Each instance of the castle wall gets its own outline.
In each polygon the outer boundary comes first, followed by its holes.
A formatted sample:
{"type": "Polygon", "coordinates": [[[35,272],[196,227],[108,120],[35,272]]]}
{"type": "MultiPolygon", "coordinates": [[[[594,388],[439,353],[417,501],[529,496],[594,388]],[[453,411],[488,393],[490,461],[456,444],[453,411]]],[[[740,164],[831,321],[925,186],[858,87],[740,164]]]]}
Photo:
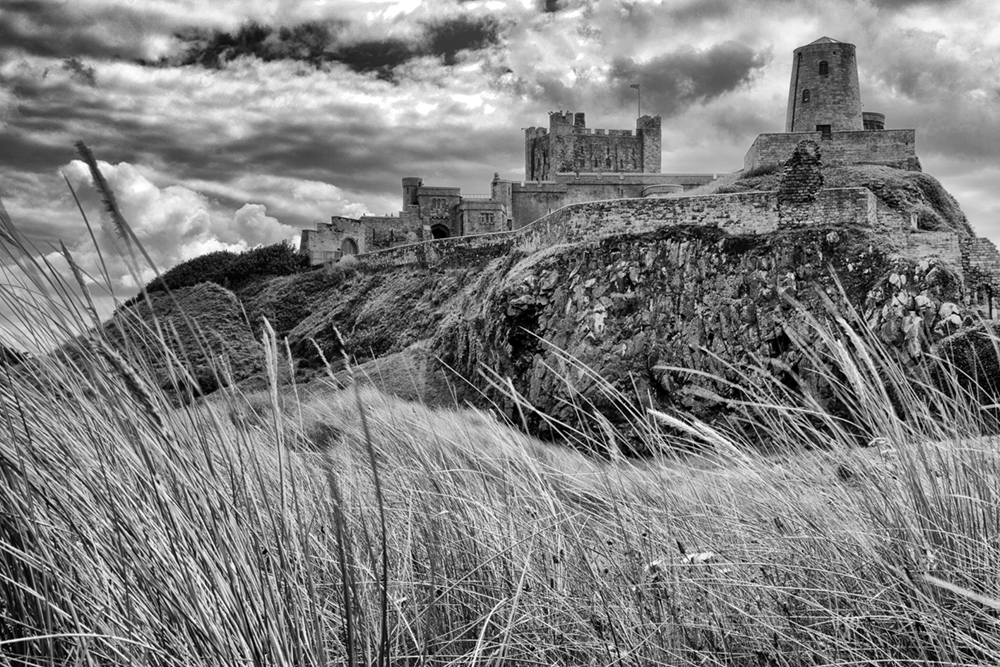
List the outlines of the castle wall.
{"type": "Polygon", "coordinates": [[[507,254],[514,248],[517,241],[517,235],[511,231],[498,233],[442,239],[431,242],[418,243],[369,253],[358,259],[367,267],[376,269],[381,268],[416,265],[423,266],[465,266],[507,254]]]}
{"type": "Polygon", "coordinates": [[[463,237],[416,244],[371,253],[359,258],[366,266],[375,267],[410,265],[435,266],[442,263],[470,261],[514,249],[535,250],[561,244],[593,240],[613,234],[632,234],[652,231],[668,226],[690,225],[719,227],[733,234],[767,234],[790,226],[815,225],[885,225],[898,227],[903,221],[895,216],[886,220],[878,217],[877,197],[864,187],[820,190],[808,208],[809,216],[802,218],[802,204],[796,205],[793,216],[786,216],[779,194],[775,192],[751,192],[666,199],[653,198],[598,201],[566,206],[519,230],[473,237],[463,237]]]}
{"type": "Polygon", "coordinates": [[[461,220],[461,235],[472,235],[494,233],[508,230],[506,211],[501,202],[488,199],[464,199],[457,209],[461,220]]]}
{"type": "Polygon", "coordinates": [[[765,165],[782,164],[790,157],[798,143],[804,140],[813,140],[819,144],[824,164],[878,164],[916,171],[920,171],[915,149],[915,129],[898,130],[835,132],[826,140],[819,132],[773,133],[759,135],[746,154],[744,160],[744,171],[765,165]]]}
{"type": "Polygon", "coordinates": [[[358,220],[337,216],[333,216],[330,223],[319,223],[316,230],[303,230],[301,238],[301,251],[309,256],[311,265],[315,265],[335,261],[343,254],[345,241],[350,241],[354,245],[350,248],[361,254],[374,249],[369,242],[365,227],[358,220]]]}
{"type": "Polygon", "coordinates": [[[511,197],[512,201],[511,212],[514,228],[518,229],[562,207],[565,201],[569,186],[563,183],[545,182],[527,182],[525,183],[513,183],[511,197]]]}
{"type": "Polygon", "coordinates": [[[371,250],[417,242],[422,240],[421,227],[419,220],[403,211],[398,217],[394,216],[377,217],[373,216],[364,216],[357,222],[365,228],[366,242],[366,247],[371,250]]]}
{"type": "Polygon", "coordinates": [[[518,229],[566,205],[594,201],[621,198],[640,198],[645,196],[649,187],[664,184],[678,185],[689,189],[711,182],[716,178],[716,174],[680,173],[676,174],[624,173],[592,173],[588,174],[560,173],[554,175],[554,181],[541,183],[533,182],[510,183],[511,204],[508,210],[513,220],[513,228],[518,229]]]}

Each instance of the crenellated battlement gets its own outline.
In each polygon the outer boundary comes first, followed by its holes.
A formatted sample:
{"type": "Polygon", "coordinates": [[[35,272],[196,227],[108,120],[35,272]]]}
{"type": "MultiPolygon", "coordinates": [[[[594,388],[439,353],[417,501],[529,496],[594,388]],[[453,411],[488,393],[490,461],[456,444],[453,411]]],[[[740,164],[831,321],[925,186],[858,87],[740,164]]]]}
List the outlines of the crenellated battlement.
{"type": "Polygon", "coordinates": [[[659,173],[661,156],[661,120],[659,116],[644,116],[636,120],[636,129],[587,128],[584,112],[560,111],[549,112],[549,129],[533,127],[525,129],[525,164],[526,180],[550,181],[552,174],[563,172],[600,172],[659,173]]]}

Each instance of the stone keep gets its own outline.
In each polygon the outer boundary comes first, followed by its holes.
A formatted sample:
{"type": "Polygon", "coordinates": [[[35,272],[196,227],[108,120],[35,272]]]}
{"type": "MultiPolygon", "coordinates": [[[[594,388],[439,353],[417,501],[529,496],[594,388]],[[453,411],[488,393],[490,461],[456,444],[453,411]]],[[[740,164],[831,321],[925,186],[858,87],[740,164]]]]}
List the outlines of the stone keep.
{"type": "Polygon", "coordinates": [[[785,128],[785,132],[824,132],[859,131],[865,129],[862,111],[855,45],[823,37],[794,51],[785,128]]]}

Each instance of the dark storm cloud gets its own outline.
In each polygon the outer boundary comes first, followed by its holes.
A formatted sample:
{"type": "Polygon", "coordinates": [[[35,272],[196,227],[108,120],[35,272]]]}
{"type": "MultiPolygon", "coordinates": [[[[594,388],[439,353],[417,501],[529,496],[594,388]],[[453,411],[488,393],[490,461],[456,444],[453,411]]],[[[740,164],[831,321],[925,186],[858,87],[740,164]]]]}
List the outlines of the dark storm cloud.
{"type": "Polygon", "coordinates": [[[542,0],[542,11],[546,13],[554,13],[560,11],[560,0],[542,0]]]}
{"type": "Polygon", "coordinates": [[[396,69],[417,57],[420,53],[415,48],[405,41],[397,39],[364,41],[340,47],[327,58],[347,66],[352,70],[359,73],[376,73],[381,79],[392,80],[396,69]]]}
{"type": "Polygon", "coordinates": [[[217,69],[240,57],[253,57],[264,61],[291,60],[306,62],[316,66],[326,62],[342,63],[355,72],[365,74],[374,73],[381,79],[392,81],[398,68],[418,58],[428,56],[439,57],[447,66],[456,65],[460,52],[481,50],[500,43],[500,23],[491,16],[476,17],[465,15],[422,24],[422,33],[409,39],[394,38],[354,40],[345,22],[314,22],[276,28],[255,22],[248,22],[232,33],[216,30],[209,34],[195,30],[179,36],[189,43],[181,56],[160,60],[159,65],[196,65],[217,69]]]}
{"type": "Polygon", "coordinates": [[[79,13],[73,11],[70,3],[56,3],[44,0],[4,0],[0,5],[0,49],[22,51],[31,55],[60,58],[138,58],[143,56],[142,37],[150,33],[147,26],[156,24],[160,17],[153,13],[123,7],[79,13]]]}
{"type": "Polygon", "coordinates": [[[643,62],[637,62],[629,58],[616,58],[612,63],[610,78],[620,102],[627,102],[634,94],[628,85],[640,83],[643,96],[664,116],[673,116],[694,104],[713,99],[750,81],[755,71],[767,64],[771,53],[755,51],[747,45],[729,41],[701,51],[689,48],[662,55],[643,62]]]}
{"type": "Polygon", "coordinates": [[[428,53],[442,57],[446,65],[455,64],[457,52],[481,50],[498,43],[499,26],[496,20],[491,17],[482,17],[476,18],[464,16],[427,26],[427,49],[428,53]]]}

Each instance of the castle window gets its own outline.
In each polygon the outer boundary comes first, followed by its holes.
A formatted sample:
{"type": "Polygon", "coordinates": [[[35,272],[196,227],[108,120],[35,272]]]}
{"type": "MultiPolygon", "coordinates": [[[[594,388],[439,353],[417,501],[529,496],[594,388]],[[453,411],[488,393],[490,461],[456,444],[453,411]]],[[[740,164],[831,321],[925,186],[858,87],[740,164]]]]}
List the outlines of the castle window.
{"type": "Polygon", "coordinates": [[[829,66],[827,61],[821,61],[819,64],[819,75],[824,76],[829,75],[829,66]]]}
{"type": "Polygon", "coordinates": [[[488,224],[492,225],[494,222],[494,213],[481,213],[481,224],[488,224]]]}
{"type": "Polygon", "coordinates": [[[432,209],[442,211],[446,209],[446,198],[437,197],[432,199],[432,209]]]}
{"type": "Polygon", "coordinates": [[[802,103],[806,103],[810,102],[811,97],[811,93],[809,89],[805,89],[802,93],[802,103]]]}

